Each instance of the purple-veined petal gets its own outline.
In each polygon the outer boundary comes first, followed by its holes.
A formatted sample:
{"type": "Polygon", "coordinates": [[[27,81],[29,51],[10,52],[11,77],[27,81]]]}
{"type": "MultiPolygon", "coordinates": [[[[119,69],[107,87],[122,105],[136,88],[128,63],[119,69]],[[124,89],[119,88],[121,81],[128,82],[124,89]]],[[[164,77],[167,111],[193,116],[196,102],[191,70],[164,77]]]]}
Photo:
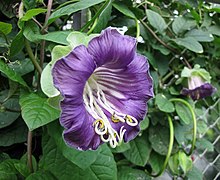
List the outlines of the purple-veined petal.
{"type": "Polygon", "coordinates": [[[93,56],[98,66],[102,66],[102,65],[109,68],[115,68],[117,69],[125,66],[131,62],[135,54],[136,42],[137,41],[133,38],[128,36],[122,36],[118,31],[114,29],[109,28],[102,32],[101,36],[96,37],[89,42],[88,49],[89,53],[93,56]]]}

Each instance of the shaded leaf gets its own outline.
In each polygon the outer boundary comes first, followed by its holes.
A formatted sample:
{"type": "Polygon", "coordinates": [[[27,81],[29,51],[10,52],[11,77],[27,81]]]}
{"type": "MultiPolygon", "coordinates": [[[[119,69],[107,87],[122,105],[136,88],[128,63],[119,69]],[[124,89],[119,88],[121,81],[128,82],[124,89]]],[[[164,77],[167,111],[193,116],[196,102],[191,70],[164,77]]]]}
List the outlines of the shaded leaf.
{"type": "Polygon", "coordinates": [[[177,16],[179,17],[175,18],[172,24],[172,28],[175,33],[176,35],[177,33],[177,35],[182,33],[187,30],[189,30],[196,26],[196,21],[192,19],[188,19],[184,17],[180,16],[177,16]]]}
{"type": "Polygon", "coordinates": [[[157,30],[161,33],[167,28],[167,25],[165,21],[159,13],[158,15],[158,13],[148,9],[149,10],[146,10],[148,20],[151,25],[157,30]]]}
{"type": "Polygon", "coordinates": [[[21,110],[22,116],[25,122],[30,130],[33,130],[46,124],[58,118],[60,113],[60,111],[56,109],[49,105],[46,98],[43,98],[33,93],[27,94],[29,93],[25,93],[20,96],[20,100],[19,102],[21,106],[21,110]]]}
{"type": "Polygon", "coordinates": [[[77,150],[67,145],[64,141],[62,136],[63,128],[56,122],[54,122],[48,125],[48,132],[51,137],[53,137],[57,145],[59,150],[61,151],[63,156],[76,165],[82,169],[87,169],[90,165],[96,161],[97,157],[100,152],[100,149],[93,151],[87,150],[89,151],[83,151],[77,150]]]}
{"type": "Polygon", "coordinates": [[[146,172],[143,171],[138,169],[134,169],[130,167],[122,166],[123,167],[119,167],[118,170],[118,179],[121,180],[151,180],[151,177],[147,176],[146,172]]]}
{"type": "Polygon", "coordinates": [[[189,107],[187,107],[181,103],[177,103],[179,102],[175,103],[175,108],[177,113],[180,118],[181,122],[186,123],[184,124],[188,124],[192,121],[192,117],[190,112],[188,108],[189,107]]]}
{"type": "Polygon", "coordinates": [[[199,53],[203,53],[203,48],[201,44],[194,38],[190,37],[186,37],[184,38],[180,38],[174,39],[174,43],[175,42],[179,45],[184,47],[194,52],[199,53]]]}
{"type": "Polygon", "coordinates": [[[105,0],[92,0],[94,1],[88,0],[80,0],[80,1],[75,3],[64,6],[52,13],[48,20],[48,24],[52,23],[54,21],[58,18],[65,15],[69,15],[80,10],[85,9],[100,3],[104,1],[105,0]]]}
{"type": "Polygon", "coordinates": [[[198,29],[194,29],[189,31],[185,34],[185,37],[191,37],[196,39],[197,41],[202,42],[210,42],[214,40],[214,39],[213,35],[206,31],[205,31],[198,29]]]}
{"type": "Polygon", "coordinates": [[[24,45],[24,38],[23,33],[21,30],[15,37],[12,42],[10,48],[10,56],[15,56],[17,54],[23,49],[24,45]]]}
{"type": "Polygon", "coordinates": [[[21,76],[12,69],[8,67],[9,66],[5,63],[3,62],[5,61],[0,60],[0,71],[6,75],[7,77],[13,81],[17,82],[22,85],[26,87],[28,87],[26,83],[21,76]]]}
{"type": "Polygon", "coordinates": [[[151,150],[151,147],[148,141],[147,140],[147,136],[146,138],[143,134],[142,136],[136,138],[130,142],[130,144],[131,148],[123,153],[126,158],[130,161],[136,165],[143,166],[145,166],[149,158],[151,150]]]}
{"type": "Polygon", "coordinates": [[[12,25],[8,23],[2,22],[0,22],[0,32],[4,34],[5,35],[9,34],[10,33],[12,29],[12,25]]]}
{"type": "Polygon", "coordinates": [[[115,8],[126,16],[132,18],[132,19],[136,19],[135,15],[134,14],[125,4],[118,2],[114,2],[113,5],[114,9],[115,8]]]}
{"type": "Polygon", "coordinates": [[[155,100],[155,102],[159,109],[164,112],[174,112],[175,110],[173,103],[172,103],[162,94],[157,94],[155,100]]]}
{"type": "Polygon", "coordinates": [[[25,142],[27,137],[27,134],[28,130],[25,124],[22,119],[17,119],[14,123],[7,127],[8,128],[1,129],[0,134],[0,146],[9,146],[18,143],[25,142]]]}
{"type": "Polygon", "coordinates": [[[33,19],[31,18],[41,13],[43,13],[47,11],[47,9],[37,8],[36,9],[32,9],[28,10],[25,14],[21,19],[21,21],[27,21],[31,19],[33,19]]]}

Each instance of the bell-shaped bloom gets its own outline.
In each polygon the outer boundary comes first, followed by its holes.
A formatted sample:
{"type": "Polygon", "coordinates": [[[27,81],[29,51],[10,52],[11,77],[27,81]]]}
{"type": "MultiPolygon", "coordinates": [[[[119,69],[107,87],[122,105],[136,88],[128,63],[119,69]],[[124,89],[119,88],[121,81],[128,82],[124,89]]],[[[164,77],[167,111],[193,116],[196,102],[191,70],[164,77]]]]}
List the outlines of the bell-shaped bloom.
{"type": "Polygon", "coordinates": [[[63,133],[64,140],[69,145],[80,150],[97,149],[100,144],[107,141],[113,149],[123,141],[127,142],[136,137],[140,129],[139,126],[140,121],[143,120],[147,110],[147,101],[153,97],[153,88],[152,79],[149,73],[149,66],[146,58],[136,53],[136,40],[129,36],[122,35],[115,30],[108,28],[101,33],[101,35],[94,38],[89,42],[88,47],[81,45],[73,49],[67,56],[62,58],[56,62],[53,68],[52,73],[55,87],[60,91],[63,98],[61,105],[61,113],[60,122],[65,129],[63,133]]]}
{"type": "Polygon", "coordinates": [[[188,90],[187,88],[183,88],[182,90],[182,94],[190,96],[193,100],[196,100],[204,98],[212,95],[216,90],[210,83],[206,82],[201,78],[203,77],[197,76],[193,76],[189,78],[188,79],[188,90]]]}
{"type": "Polygon", "coordinates": [[[212,95],[216,90],[216,88],[211,85],[210,82],[211,77],[210,76],[208,72],[204,69],[200,68],[200,66],[198,65],[194,65],[196,66],[192,69],[187,68],[185,67],[182,72],[181,76],[184,77],[186,77],[188,82],[188,88],[183,88],[181,94],[190,96],[193,100],[196,100],[204,98],[212,95]]]}

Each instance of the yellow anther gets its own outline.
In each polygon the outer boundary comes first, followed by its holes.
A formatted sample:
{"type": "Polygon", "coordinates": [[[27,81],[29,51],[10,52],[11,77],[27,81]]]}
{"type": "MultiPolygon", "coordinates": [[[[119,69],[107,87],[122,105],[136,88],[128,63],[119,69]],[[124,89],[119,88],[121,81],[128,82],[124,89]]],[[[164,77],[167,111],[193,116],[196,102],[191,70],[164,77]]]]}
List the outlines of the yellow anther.
{"type": "Polygon", "coordinates": [[[125,120],[127,120],[132,123],[133,122],[134,122],[132,118],[128,115],[126,115],[125,118],[125,120]]]}
{"type": "Polygon", "coordinates": [[[100,129],[104,128],[104,124],[103,120],[99,119],[97,119],[93,124],[94,127],[98,122],[99,124],[99,128],[102,128],[100,129]]]}
{"type": "Polygon", "coordinates": [[[120,120],[116,118],[115,117],[115,113],[113,113],[111,117],[111,120],[115,123],[119,122],[120,120]]]}

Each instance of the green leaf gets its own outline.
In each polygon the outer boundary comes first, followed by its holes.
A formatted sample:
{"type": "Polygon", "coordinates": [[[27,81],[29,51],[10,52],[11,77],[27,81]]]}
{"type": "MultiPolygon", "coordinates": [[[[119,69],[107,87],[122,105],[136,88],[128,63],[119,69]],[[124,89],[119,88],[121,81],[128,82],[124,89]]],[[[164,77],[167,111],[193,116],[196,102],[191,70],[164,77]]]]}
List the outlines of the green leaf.
{"type": "Polygon", "coordinates": [[[197,139],[196,144],[197,149],[206,150],[210,152],[213,152],[214,150],[214,146],[211,142],[204,138],[200,139],[197,139]]]}
{"type": "Polygon", "coordinates": [[[193,166],[191,170],[186,174],[186,176],[188,179],[189,180],[196,180],[194,179],[199,180],[203,180],[203,173],[198,169],[194,166],[193,166]]]}
{"type": "Polygon", "coordinates": [[[161,33],[163,33],[167,27],[167,25],[165,21],[159,13],[158,15],[158,13],[148,9],[147,11],[146,9],[147,17],[149,22],[155,29],[161,33]]]}
{"type": "Polygon", "coordinates": [[[65,15],[69,15],[80,10],[85,9],[100,3],[104,1],[105,0],[92,0],[94,1],[88,0],[79,0],[81,1],[71,4],[67,5],[59,9],[52,13],[48,20],[48,24],[50,24],[58,18],[65,15]]]}
{"type": "Polygon", "coordinates": [[[172,24],[172,28],[175,33],[175,34],[179,35],[178,34],[184,33],[183,32],[191,29],[197,25],[195,20],[184,18],[186,17],[179,16],[176,18],[175,19],[172,24]]]}
{"type": "Polygon", "coordinates": [[[3,180],[17,180],[17,175],[16,177],[17,172],[16,168],[14,166],[15,163],[19,162],[19,160],[12,159],[8,159],[0,163],[0,179],[3,180]]]}
{"type": "Polygon", "coordinates": [[[2,22],[0,22],[0,33],[4,33],[2,34],[6,35],[10,33],[12,29],[12,25],[8,23],[2,22]]]}
{"type": "Polygon", "coordinates": [[[66,39],[67,39],[67,38],[70,33],[70,31],[58,31],[54,32],[50,32],[47,34],[39,36],[39,39],[53,42],[64,45],[69,45],[69,44],[66,39]]]}
{"type": "Polygon", "coordinates": [[[147,129],[149,125],[149,121],[150,122],[148,117],[146,116],[144,120],[140,122],[140,129],[143,130],[147,129]]]}
{"type": "Polygon", "coordinates": [[[157,94],[155,100],[155,102],[158,107],[161,111],[171,113],[169,112],[174,112],[175,110],[173,103],[172,103],[162,94],[157,94]]]}
{"type": "Polygon", "coordinates": [[[188,142],[186,141],[191,140],[193,131],[192,130],[192,125],[181,125],[181,124],[176,122],[174,125],[175,132],[174,130],[175,139],[177,140],[178,144],[182,144],[188,142]]]}
{"type": "Polygon", "coordinates": [[[36,172],[31,174],[25,179],[28,180],[55,180],[55,178],[52,174],[51,172],[47,171],[38,171],[36,172]]]}
{"type": "Polygon", "coordinates": [[[199,53],[203,53],[203,48],[201,44],[194,38],[190,37],[187,37],[183,38],[179,38],[172,40],[177,44],[186,48],[194,52],[199,53]]]}
{"type": "Polygon", "coordinates": [[[151,150],[151,147],[148,141],[147,140],[147,136],[146,138],[143,134],[142,136],[136,138],[130,142],[130,144],[131,148],[123,153],[126,158],[130,161],[136,165],[143,166],[143,168],[146,164],[149,158],[151,150]]]}
{"type": "Polygon", "coordinates": [[[36,23],[35,23],[31,20],[32,21],[25,22],[23,33],[23,34],[25,37],[27,39],[32,42],[35,42],[40,41],[40,37],[43,35],[40,34],[40,30],[36,23]]]}
{"type": "Polygon", "coordinates": [[[55,178],[59,179],[60,180],[65,180],[70,178],[78,180],[83,179],[89,179],[94,180],[102,179],[109,180],[116,180],[117,176],[117,172],[116,165],[114,158],[110,150],[107,146],[108,145],[104,145],[100,147],[101,149],[99,154],[95,162],[88,167],[87,169],[83,170],[78,167],[71,162],[67,159],[62,156],[61,152],[57,149],[55,144],[52,138],[49,138],[45,136],[42,141],[43,145],[42,144],[43,150],[43,155],[40,161],[40,168],[51,172],[55,178]]]}
{"type": "Polygon", "coordinates": [[[134,14],[125,4],[118,2],[114,2],[113,5],[114,9],[115,8],[126,16],[132,18],[132,19],[136,19],[135,15],[134,14]]]}
{"type": "Polygon", "coordinates": [[[47,9],[37,8],[36,9],[32,9],[27,11],[23,17],[22,16],[21,21],[27,21],[31,19],[33,19],[31,18],[41,13],[43,13],[47,11],[47,9]]]}
{"type": "Polygon", "coordinates": [[[16,55],[23,49],[24,45],[24,38],[23,33],[21,30],[15,37],[12,42],[10,48],[10,56],[14,56],[16,55]]]}
{"type": "Polygon", "coordinates": [[[111,151],[114,153],[121,153],[126,151],[130,149],[131,147],[129,142],[125,143],[126,142],[123,142],[119,145],[121,146],[116,146],[115,148],[111,148],[111,151]]]}
{"type": "Polygon", "coordinates": [[[8,128],[1,129],[0,134],[0,146],[9,146],[18,143],[25,142],[26,140],[28,130],[25,124],[22,119],[17,119],[14,123],[7,127],[8,128]]]}
{"type": "Polygon", "coordinates": [[[29,129],[29,130],[33,130],[44,125],[49,123],[58,118],[60,113],[57,109],[54,108],[49,105],[46,98],[43,98],[37,95],[38,94],[31,93],[29,94],[25,93],[20,96],[20,100],[19,102],[21,106],[21,108],[22,116],[29,129]]]}
{"type": "Polygon", "coordinates": [[[213,35],[206,31],[204,31],[200,29],[194,29],[189,31],[183,36],[187,37],[191,37],[195,39],[200,42],[210,42],[214,40],[214,39],[213,35]]]}
{"type": "Polygon", "coordinates": [[[14,98],[7,98],[8,91],[5,90],[0,92],[0,109],[1,107],[0,116],[0,129],[8,126],[14,122],[19,116],[20,114],[19,109],[20,111],[20,107],[18,102],[18,98],[12,97],[14,98]],[[19,112],[16,112],[17,111],[19,112]]]}
{"type": "Polygon", "coordinates": [[[220,36],[220,26],[218,25],[214,25],[209,27],[208,26],[208,31],[210,34],[214,34],[215,35],[220,36]]]}
{"type": "Polygon", "coordinates": [[[13,81],[17,82],[22,85],[26,87],[28,87],[26,83],[21,76],[12,69],[8,67],[9,66],[5,63],[4,62],[4,61],[0,59],[0,71],[6,75],[7,77],[13,81]]]}
{"type": "Polygon", "coordinates": [[[20,61],[18,59],[17,61],[8,63],[8,66],[12,69],[17,73],[22,76],[33,71],[34,71],[34,66],[30,59],[27,58],[20,61]]]}
{"type": "Polygon", "coordinates": [[[107,5],[100,14],[96,25],[93,31],[94,32],[98,33],[102,31],[101,30],[105,29],[110,18],[111,18],[112,6],[112,0],[109,0],[108,4],[107,5]]]}
{"type": "Polygon", "coordinates": [[[159,125],[155,126],[151,126],[149,129],[149,140],[154,151],[162,155],[166,155],[168,150],[169,142],[169,128],[168,128],[164,126],[159,125]]]}
{"type": "Polygon", "coordinates": [[[181,122],[183,122],[185,124],[190,124],[188,123],[192,122],[192,117],[190,112],[187,106],[186,106],[181,103],[177,103],[179,102],[175,103],[175,108],[177,113],[180,118],[181,122]]]}
{"type": "Polygon", "coordinates": [[[191,157],[187,156],[184,152],[180,151],[179,150],[178,156],[179,154],[179,164],[185,175],[190,169],[191,169],[193,164],[192,163],[191,157]]]}
{"type": "Polygon", "coordinates": [[[150,164],[152,169],[154,173],[157,173],[161,171],[159,170],[161,170],[164,163],[165,157],[159,154],[152,150],[151,155],[150,153],[149,164],[150,164]]]}
{"type": "Polygon", "coordinates": [[[143,171],[138,169],[134,169],[130,167],[122,166],[123,167],[119,167],[118,170],[118,180],[151,180],[151,177],[147,176],[146,172],[143,171]]]}
{"type": "Polygon", "coordinates": [[[53,122],[48,125],[48,132],[51,137],[53,137],[57,145],[59,150],[62,152],[63,156],[76,165],[82,169],[87,169],[90,165],[96,161],[97,157],[100,152],[100,148],[96,151],[80,151],[68,146],[64,141],[62,136],[63,128],[57,122],[53,122]]]}

